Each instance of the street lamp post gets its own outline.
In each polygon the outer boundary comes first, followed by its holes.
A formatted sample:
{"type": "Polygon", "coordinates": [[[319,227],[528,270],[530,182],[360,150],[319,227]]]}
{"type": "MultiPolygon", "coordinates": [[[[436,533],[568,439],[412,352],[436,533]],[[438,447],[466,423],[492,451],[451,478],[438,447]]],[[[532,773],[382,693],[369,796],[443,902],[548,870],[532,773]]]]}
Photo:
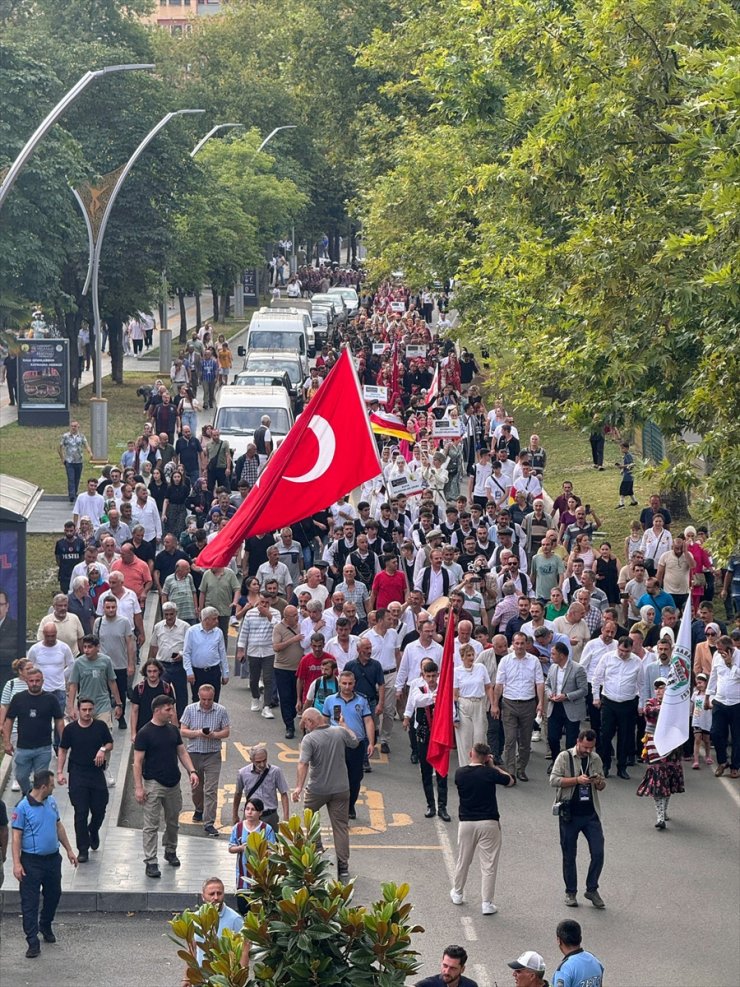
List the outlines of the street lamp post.
{"type": "Polygon", "coordinates": [[[191,158],[195,157],[206,143],[210,139],[219,131],[226,128],[239,128],[245,125],[238,123],[224,123],[213,127],[196,145],[190,153],[191,158]]]}
{"type": "Polygon", "coordinates": [[[0,209],[16,180],[35,150],[37,145],[58,119],[92,81],[102,76],[116,72],[138,70],[149,70],[155,68],[155,64],[122,64],[124,65],[108,66],[102,69],[85,73],[72,88],[62,98],[49,113],[30,137],[8,171],[0,187],[0,209]]]}
{"type": "MultiPolygon", "coordinates": [[[[103,240],[109,217],[119,192],[134,165],[149,143],[176,115],[199,114],[205,110],[184,109],[167,113],[141,142],[122,170],[109,199],[102,217],[93,253],[92,274],[92,298],[94,322],[96,379],[95,384],[95,396],[91,401],[91,444],[94,461],[107,461],[108,453],[107,414],[107,402],[102,396],[102,368],[101,325],[99,303],[99,271],[103,240]]],[[[169,342],[169,350],[171,355],[171,335],[168,341],[160,332],[160,353],[169,342]]]]}
{"type": "Polygon", "coordinates": [[[277,133],[283,130],[290,129],[296,129],[298,125],[285,125],[274,128],[262,142],[256,151],[254,157],[264,149],[264,148],[277,133]]]}

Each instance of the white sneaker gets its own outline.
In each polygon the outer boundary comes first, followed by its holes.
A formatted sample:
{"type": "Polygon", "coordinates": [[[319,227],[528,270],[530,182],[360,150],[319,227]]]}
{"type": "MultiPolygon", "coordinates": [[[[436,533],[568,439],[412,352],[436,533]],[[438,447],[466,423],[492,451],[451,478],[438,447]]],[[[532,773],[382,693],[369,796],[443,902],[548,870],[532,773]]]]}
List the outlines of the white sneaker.
{"type": "Polygon", "coordinates": [[[20,787],[19,783],[15,778],[12,783],[11,788],[12,791],[16,792],[20,791],[20,787]]]}
{"type": "Polygon", "coordinates": [[[450,890],[450,897],[452,902],[456,905],[462,905],[464,902],[463,893],[456,891],[454,888],[450,890]]]}
{"type": "Polygon", "coordinates": [[[116,779],[115,779],[110,772],[106,772],[106,783],[109,788],[115,787],[116,783],[116,779]]]}
{"type": "Polygon", "coordinates": [[[533,731],[531,739],[531,743],[537,743],[542,741],[542,736],[541,731],[537,730],[538,731],[533,731]]]}
{"type": "Polygon", "coordinates": [[[269,706],[263,706],[261,713],[262,717],[268,719],[273,719],[275,718],[273,713],[269,706]]]}
{"type": "Polygon", "coordinates": [[[259,700],[254,700],[254,698],[251,702],[251,711],[260,711],[261,707],[261,704],[259,700]]]}
{"type": "Polygon", "coordinates": [[[483,901],[481,910],[483,915],[491,915],[497,913],[498,909],[496,905],[490,902],[483,901]]]}
{"type": "Polygon", "coordinates": [[[232,615],[230,618],[229,622],[230,626],[237,626],[238,622],[236,616],[232,615]]]}

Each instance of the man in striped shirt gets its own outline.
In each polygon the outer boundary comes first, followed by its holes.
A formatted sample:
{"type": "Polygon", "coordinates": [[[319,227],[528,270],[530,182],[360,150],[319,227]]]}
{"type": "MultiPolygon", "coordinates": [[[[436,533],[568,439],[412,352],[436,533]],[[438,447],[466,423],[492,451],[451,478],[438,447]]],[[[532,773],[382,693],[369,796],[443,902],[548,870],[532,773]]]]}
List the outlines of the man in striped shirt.
{"type": "Polygon", "coordinates": [[[181,719],[180,730],[198,778],[198,783],[192,790],[194,808],[193,822],[203,822],[205,833],[211,837],[219,837],[216,825],[219,779],[222,760],[221,756],[222,742],[228,738],[230,733],[230,723],[227,709],[215,701],[215,691],[213,685],[205,684],[198,689],[198,702],[187,706],[181,719]]]}
{"type": "MultiPolygon", "coordinates": [[[[280,612],[270,606],[270,600],[261,594],[257,605],[246,612],[243,619],[237,642],[236,659],[243,663],[248,659],[248,673],[252,698],[251,711],[260,711],[264,718],[274,719],[274,715],[270,708],[274,660],[273,637],[273,630],[281,621],[280,612]],[[263,703],[260,702],[260,676],[263,683],[263,703]]],[[[241,677],[246,677],[244,669],[241,677]]]]}

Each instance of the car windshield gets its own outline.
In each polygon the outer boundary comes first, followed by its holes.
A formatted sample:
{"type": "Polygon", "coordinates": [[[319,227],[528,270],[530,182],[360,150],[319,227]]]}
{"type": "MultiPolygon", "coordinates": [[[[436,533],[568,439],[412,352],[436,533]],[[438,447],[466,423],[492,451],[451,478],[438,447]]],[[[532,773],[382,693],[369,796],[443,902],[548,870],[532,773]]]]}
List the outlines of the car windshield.
{"type": "Polygon", "coordinates": [[[255,330],[249,333],[249,349],[279,350],[295,352],[302,352],[302,337],[300,333],[282,332],[273,332],[266,330],[255,330]]]}
{"type": "Polygon", "coordinates": [[[224,434],[239,435],[250,435],[260,426],[262,416],[266,414],[271,418],[271,432],[281,435],[286,435],[290,427],[288,412],[284,408],[258,407],[233,407],[225,406],[218,409],[214,425],[224,434]]]}
{"type": "Polygon", "coordinates": [[[258,359],[248,358],[246,370],[253,372],[270,373],[287,372],[290,380],[292,384],[302,383],[302,377],[300,367],[297,361],[283,361],[279,359],[258,359]]]}
{"type": "Polygon", "coordinates": [[[280,387],[284,386],[284,380],[281,376],[277,376],[266,373],[264,374],[241,374],[236,377],[235,382],[238,386],[276,386],[280,387]]]}
{"type": "Polygon", "coordinates": [[[313,312],[313,320],[315,324],[327,325],[329,320],[328,314],[328,310],[319,310],[313,312]]]}
{"type": "Polygon", "coordinates": [[[338,288],[334,289],[330,289],[330,294],[336,294],[345,299],[353,301],[357,301],[358,297],[356,291],[353,289],[338,288]]]}

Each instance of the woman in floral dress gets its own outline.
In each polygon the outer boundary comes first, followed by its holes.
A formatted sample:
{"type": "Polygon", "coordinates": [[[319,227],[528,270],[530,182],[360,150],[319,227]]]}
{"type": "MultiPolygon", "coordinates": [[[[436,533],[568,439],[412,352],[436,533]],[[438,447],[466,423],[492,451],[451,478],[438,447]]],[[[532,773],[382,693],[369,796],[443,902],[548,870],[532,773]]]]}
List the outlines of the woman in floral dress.
{"type": "Polygon", "coordinates": [[[654,737],[658,716],[667,684],[665,679],[659,678],[654,683],[655,697],[647,701],[644,712],[646,731],[643,741],[643,757],[648,763],[644,777],[637,790],[636,795],[652,797],[655,803],[657,820],[655,824],[656,829],[662,830],[666,828],[668,802],[671,796],[685,791],[680,747],[664,756],[660,756],[655,746],[654,737]]]}

